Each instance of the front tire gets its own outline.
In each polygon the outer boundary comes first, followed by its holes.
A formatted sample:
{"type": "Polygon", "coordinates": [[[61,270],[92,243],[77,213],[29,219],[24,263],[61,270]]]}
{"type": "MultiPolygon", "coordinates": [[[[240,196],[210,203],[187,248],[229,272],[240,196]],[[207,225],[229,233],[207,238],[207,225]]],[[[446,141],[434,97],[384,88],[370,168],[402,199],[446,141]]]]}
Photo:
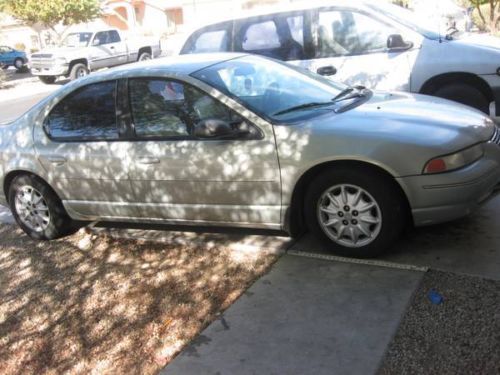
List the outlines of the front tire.
{"type": "Polygon", "coordinates": [[[53,240],[71,234],[77,229],[77,225],[67,214],[60,200],[56,194],[47,184],[37,177],[30,175],[20,175],[13,180],[9,188],[9,202],[11,210],[16,221],[26,234],[34,239],[41,240],[53,240]]]}
{"type": "Polygon", "coordinates": [[[304,212],[309,229],[335,254],[343,256],[358,258],[372,258],[388,251],[400,235],[405,225],[405,218],[403,202],[401,195],[391,178],[368,169],[360,169],[339,167],[331,170],[317,177],[311,184],[306,194],[304,212]]]}
{"type": "Polygon", "coordinates": [[[477,109],[489,115],[489,102],[485,95],[478,89],[470,85],[466,84],[457,83],[455,84],[448,84],[436,90],[433,95],[439,97],[461,103],[477,109]]]}
{"type": "Polygon", "coordinates": [[[79,78],[83,78],[89,74],[89,71],[86,65],[82,63],[78,63],[74,65],[73,65],[70,71],[70,80],[75,80],[79,78]]]}

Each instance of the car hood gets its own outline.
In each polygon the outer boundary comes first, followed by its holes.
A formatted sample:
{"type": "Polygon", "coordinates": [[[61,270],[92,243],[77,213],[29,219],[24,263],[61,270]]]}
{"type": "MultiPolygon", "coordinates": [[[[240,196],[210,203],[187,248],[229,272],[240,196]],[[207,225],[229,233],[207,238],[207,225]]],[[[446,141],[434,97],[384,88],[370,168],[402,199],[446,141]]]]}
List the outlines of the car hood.
{"type": "Polygon", "coordinates": [[[51,48],[45,49],[32,55],[32,57],[36,58],[39,57],[48,58],[67,57],[80,51],[86,47],[57,47],[55,48],[51,48]]]}
{"type": "Polygon", "coordinates": [[[326,132],[331,132],[380,140],[388,140],[395,144],[409,145],[429,149],[435,149],[439,153],[450,153],[490,139],[494,131],[494,125],[485,114],[470,107],[447,100],[429,96],[403,93],[394,93],[374,92],[373,97],[367,102],[344,113],[336,114],[329,113],[330,119],[320,116],[312,120],[311,124],[319,133],[326,132]]]}
{"type": "Polygon", "coordinates": [[[480,34],[466,34],[466,35],[457,40],[453,40],[453,43],[455,43],[466,46],[480,47],[481,48],[490,49],[496,51],[497,53],[500,52],[500,38],[488,35],[480,34]]]}

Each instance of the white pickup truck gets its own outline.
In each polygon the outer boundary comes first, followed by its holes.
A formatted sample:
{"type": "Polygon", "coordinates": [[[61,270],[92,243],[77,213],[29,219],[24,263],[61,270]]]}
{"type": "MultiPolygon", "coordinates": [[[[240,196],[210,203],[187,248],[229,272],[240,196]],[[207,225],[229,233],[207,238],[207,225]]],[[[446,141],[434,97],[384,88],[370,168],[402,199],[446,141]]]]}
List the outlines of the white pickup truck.
{"type": "Polygon", "coordinates": [[[41,51],[31,56],[31,74],[38,76],[41,81],[48,84],[53,83],[57,77],[63,76],[68,77],[72,80],[85,76],[94,70],[158,57],[161,53],[160,42],[143,38],[126,40],[117,29],[107,29],[94,32],[85,31],[69,33],[58,47],[41,51]]]}

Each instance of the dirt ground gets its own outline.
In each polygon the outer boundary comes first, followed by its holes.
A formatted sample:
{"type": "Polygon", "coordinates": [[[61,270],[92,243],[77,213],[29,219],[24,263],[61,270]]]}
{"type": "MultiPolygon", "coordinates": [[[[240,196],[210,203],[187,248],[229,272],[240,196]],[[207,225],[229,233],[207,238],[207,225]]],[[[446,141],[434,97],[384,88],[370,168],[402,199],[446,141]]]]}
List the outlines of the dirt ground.
{"type": "Polygon", "coordinates": [[[3,374],[61,374],[101,374],[130,373],[153,374],[162,368],[193,338],[237,298],[257,277],[266,272],[277,258],[277,254],[231,250],[224,248],[205,248],[116,239],[88,234],[82,231],[70,237],[52,242],[34,242],[13,225],[0,225],[0,369],[3,374]]]}

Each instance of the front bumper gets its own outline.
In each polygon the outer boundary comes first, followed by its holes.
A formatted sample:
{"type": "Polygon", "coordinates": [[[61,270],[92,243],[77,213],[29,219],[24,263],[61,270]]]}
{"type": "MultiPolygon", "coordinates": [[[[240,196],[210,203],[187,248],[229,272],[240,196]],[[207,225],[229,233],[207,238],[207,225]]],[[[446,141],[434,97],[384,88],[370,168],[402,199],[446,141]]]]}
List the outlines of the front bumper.
{"type": "Polygon", "coordinates": [[[409,200],[415,226],[421,226],[435,224],[453,220],[468,215],[499,191],[500,185],[500,145],[490,142],[485,145],[485,156],[470,166],[456,171],[441,174],[404,177],[397,179],[406,192],[409,200]]]}
{"type": "Polygon", "coordinates": [[[68,74],[69,64],[60,65],[56,65],[38,64],[32,61],[31,66],[31,74],[38,76],[59,76],[68,74]]]}

